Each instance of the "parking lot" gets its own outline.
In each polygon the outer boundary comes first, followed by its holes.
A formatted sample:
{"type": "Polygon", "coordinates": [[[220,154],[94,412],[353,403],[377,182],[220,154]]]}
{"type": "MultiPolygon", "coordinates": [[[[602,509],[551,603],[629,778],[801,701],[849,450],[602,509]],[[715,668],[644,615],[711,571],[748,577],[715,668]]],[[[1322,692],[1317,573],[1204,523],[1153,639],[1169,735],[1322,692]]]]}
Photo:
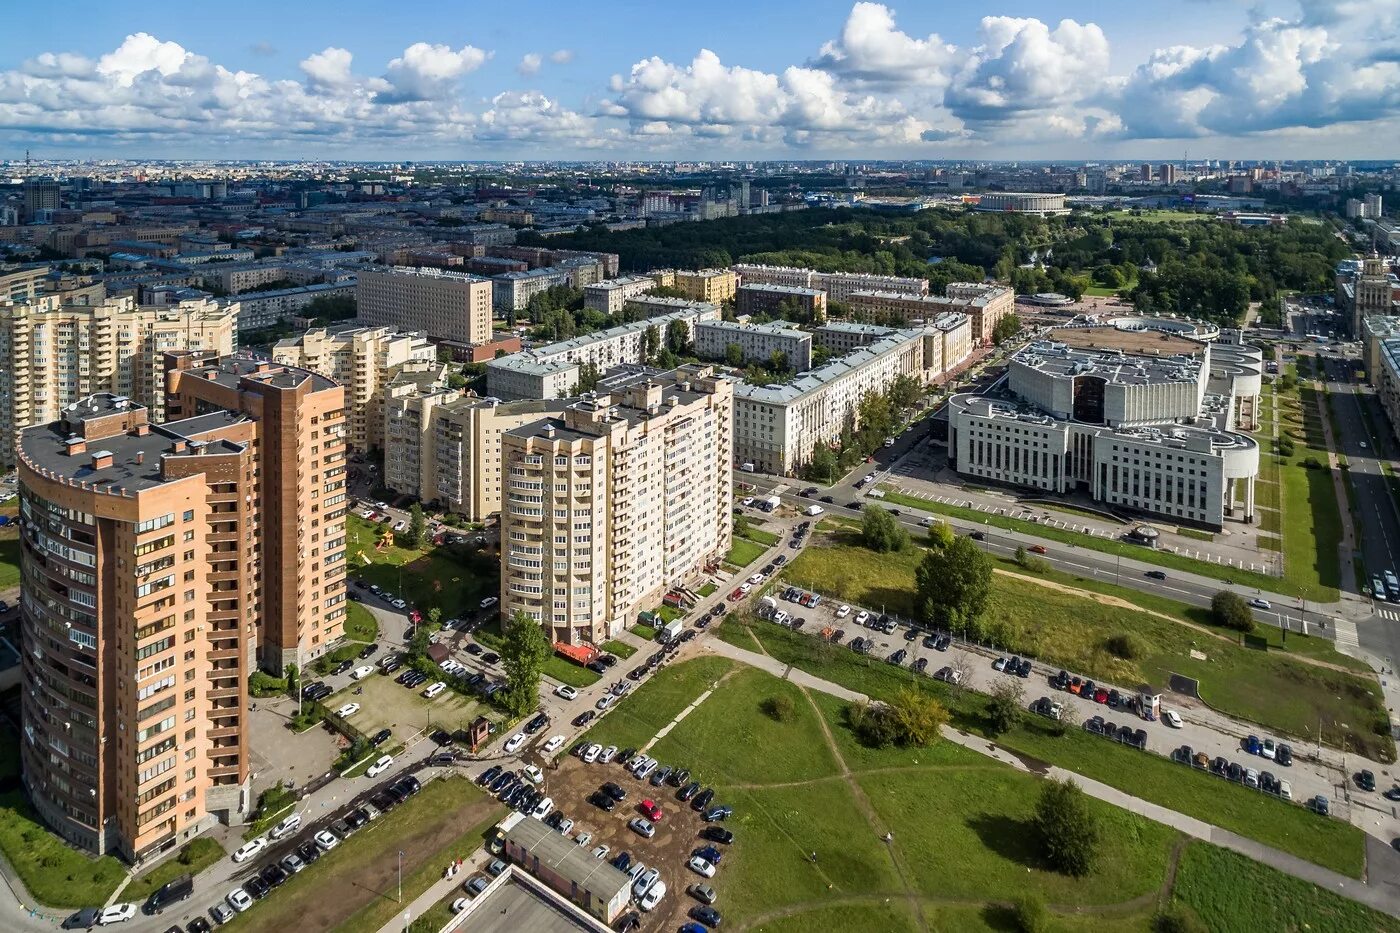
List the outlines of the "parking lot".
{"type": "Polygon", "coordinates": [[[390,744],[398,744],[416,733],[441,728],[449,732],[466,728],[484,709],[482,705],[447,689],[432,700],[423,697],[423,687],[409,689],[395,682],[394,676],[381,674],[377,668],[375,673],[325,701],[328,709],[335,710],[348,703],[357,703],[362,708],[347,719],[352,725],[369,737],[385,728],[391,729],[394,737],[390,744]],[[355,689],[364,691],[356,696],[355,689]]]}

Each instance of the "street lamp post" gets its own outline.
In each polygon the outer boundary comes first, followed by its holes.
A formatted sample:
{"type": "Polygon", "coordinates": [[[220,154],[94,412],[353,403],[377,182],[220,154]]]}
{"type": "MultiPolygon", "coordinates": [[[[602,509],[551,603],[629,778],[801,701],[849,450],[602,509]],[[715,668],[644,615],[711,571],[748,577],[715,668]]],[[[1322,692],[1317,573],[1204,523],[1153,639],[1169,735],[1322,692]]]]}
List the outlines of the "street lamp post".
{"type": "MultiPolygon", "coordinates": [[[[397,873],[398,879],[397,902],[402,904],[402,863],[403,851],[398,849],[397,856],[397,873]]],[[[408,912],[405,912],[405,919],[407,920],[409,916],[408,912]]]]}

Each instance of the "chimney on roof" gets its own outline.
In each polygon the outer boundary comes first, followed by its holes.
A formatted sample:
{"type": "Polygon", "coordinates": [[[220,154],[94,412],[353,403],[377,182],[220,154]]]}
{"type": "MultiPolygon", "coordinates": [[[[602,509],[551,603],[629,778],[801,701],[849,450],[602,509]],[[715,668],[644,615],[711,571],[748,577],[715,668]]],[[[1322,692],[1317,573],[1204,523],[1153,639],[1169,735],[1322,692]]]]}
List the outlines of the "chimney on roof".
{"type": "Polygon", "coordinates": [[[101,450],[92,453],[91,468],[93,471],[104,469],[113,465],[113,454],[109,451],[101,450]]]}
{"type": "Polygon", "coordinates": [[[178,454],[185,452],[187,446],[185,440],[181,439],[177,439],[172,442],[169,453],[178,454]]]}
{"type": "Polygon", "coordinates": [[[86,440],[75,435],[71,437],[66,441],[67,449],[67,455],[70,456],[80,455],[86,452],[86,440]]]}
{"type": "Polygon", "coordinates": [[[135,457],[135,461],[136,465],[142,465],[144,461],[144,451],[137,451],[135,457]]]}

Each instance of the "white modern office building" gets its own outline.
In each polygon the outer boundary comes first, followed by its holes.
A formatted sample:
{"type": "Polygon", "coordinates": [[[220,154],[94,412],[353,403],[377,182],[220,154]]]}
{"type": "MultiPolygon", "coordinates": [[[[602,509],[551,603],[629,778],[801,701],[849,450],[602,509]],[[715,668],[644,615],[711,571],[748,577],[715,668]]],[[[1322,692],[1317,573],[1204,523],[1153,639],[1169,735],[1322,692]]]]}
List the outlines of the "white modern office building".
{"type": "Polygon", "coordinates": [[[1005,381],[987,395],[962,394],[949,400],[949,457],[958,472],[977,481],[1002,483],[1058,494],[1084,490],[1093,500],[1124,511],[1143,513],[1178,523],[1221,529],[1227,517],[1253,521],[1259,445],[1245,432],[1256,425],[1261,379],[1262,353],[1251,345],[1201,342],[1158,330],[1109,326],[1061,327],[1012,356],[1005,381]]]}

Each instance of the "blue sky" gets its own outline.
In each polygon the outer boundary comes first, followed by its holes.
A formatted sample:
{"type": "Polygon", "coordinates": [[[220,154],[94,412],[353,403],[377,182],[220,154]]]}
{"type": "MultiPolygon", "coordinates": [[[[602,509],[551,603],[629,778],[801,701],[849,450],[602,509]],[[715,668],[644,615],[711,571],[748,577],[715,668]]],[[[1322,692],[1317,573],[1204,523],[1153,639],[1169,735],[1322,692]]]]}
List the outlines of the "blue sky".
{"type": "Polygon", "coordinates": [[[28,4],[13,9],[0,36],[0,159],[35,152],[79,156],[426,158],[1150,158],[1180,154],[1249,157],[1390,157],[1400,136],[1400,0],[1187,0],[1174,4],[1042,2],[951,3],[639,2],[397,3],[261,2],[221,5],[156,1],[136,4],[28,4]]]}

